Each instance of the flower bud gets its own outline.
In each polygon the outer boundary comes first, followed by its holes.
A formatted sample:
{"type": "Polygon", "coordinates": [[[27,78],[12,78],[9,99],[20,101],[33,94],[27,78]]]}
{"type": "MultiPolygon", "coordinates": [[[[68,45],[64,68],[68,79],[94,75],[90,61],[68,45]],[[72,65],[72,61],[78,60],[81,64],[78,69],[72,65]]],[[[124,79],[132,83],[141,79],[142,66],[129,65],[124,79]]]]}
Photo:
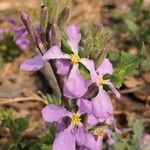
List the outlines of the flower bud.
{"type": "Polygon", "coordinates": [[[21,13],[21,18],[25,26],[33,41],[37,46],[40,38],[37,32],[30,19],[28,15],[24,12],[21,13]]]}

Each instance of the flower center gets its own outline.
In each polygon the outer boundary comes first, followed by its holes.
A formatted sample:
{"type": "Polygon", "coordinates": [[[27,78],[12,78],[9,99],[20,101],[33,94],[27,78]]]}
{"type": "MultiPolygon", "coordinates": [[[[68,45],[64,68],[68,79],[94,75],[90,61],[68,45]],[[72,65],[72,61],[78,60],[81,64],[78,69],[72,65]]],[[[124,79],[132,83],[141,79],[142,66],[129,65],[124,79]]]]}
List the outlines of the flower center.
{"type": "Polygon", "coordinates": [[[98,83],[99,81],[99,85],[104,85],[105,84],[105,80],[101,77],[100,76],[98,83]]]}
{"type": "Polygon", "coordinates": [[[71,54],[71,60],[73,64],[77,64],[79,62],[80,58],[78,55],[79,54],[71,54]]]}
{"type": "Polygon", "coordinates": [[[99,136],[103,136],[104,134],[104,129],[102,128],[96,128],[98,129],[94,130],[94,135],[99,136]]]}
{"type": "Polygon", "coordinates": [[[81,120],[80,118],[80,114],[78,113],[72,113],[71,120],[71,124],[75,125],[79,125],[81,120]]]}

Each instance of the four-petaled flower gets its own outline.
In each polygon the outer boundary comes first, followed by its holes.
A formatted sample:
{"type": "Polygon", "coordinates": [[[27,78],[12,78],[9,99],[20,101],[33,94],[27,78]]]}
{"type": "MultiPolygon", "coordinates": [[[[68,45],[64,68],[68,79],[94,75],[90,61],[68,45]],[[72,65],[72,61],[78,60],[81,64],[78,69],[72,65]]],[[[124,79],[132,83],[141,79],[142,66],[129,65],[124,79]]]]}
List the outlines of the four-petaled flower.
{"type": "Polygon", "coordinates": [[[107,144],[109,145],[113,145],[115,142],[112,137],[111,132],[107,127],[99,127],[95,129],[93,134],[96,136],[96,150],[102,150],[103,148],[103,140],[104,136],[107,136],[107,144]]]}
{"type": "Polygon", "coordinates": [[[81,116],[80,112],[74,113],[72,113],[66,110],[65,108],[56,106],[52,104],[47,106],[42,110],[42,116],[43,118],[46,123],[56,123],[56,133],[57,131],[56,137],[53,144],[53,150],[76,150],[76,144],[80,147],[85,147],[86,149],[95,150],[96,146],[96,142],[93,136],[84,129],[81,120],[80,116],[81,116]],[[67,120],[68,118],[68,122],[67,120]],[[64,121],[65,119],[65,123],[64,121]],[[69,123],[66,123],[67,122],[69,123]]]}
{"type": "Polygon", "coordinates": [[[78,27],[74,25],[71,25],[67,27],[66,32],[68,38],[67,42],[68,44],[71,48],[72,53],[71,54],[67,54],[62,52],[59,46],[54,46],[51,48],[44,54],[43,59],[45,60],[56,59],[57,61],[57,69],[58,67],[57,73],[61,74],[62,75],[66,75],[68,72],[71,64],[72,67],[68,77],[66,79],[65,77],[64,86],[64,96],[71,98],[77,98],[83,96],[86,92],[90,83],[90,81],[84,79],[80,74],[79,69],[79,65],[80,63],[85,66],[89,71],[92,65],[93,66],[94,66],[94,62],[93,61],[86,58],[82,58],[79,56],[78,49],[78,45],[81,39],[81,34],[78,27]]]}
{"type": "Polygon", "coordinates": [[[100,119],[101,120],[106,120],[110,117],[112,116],[113,112],[113,107],[110,99],[103,86],[105,85],[109,85],[108,86],[116,96],[118,98],[120,98],[120,93],[118,92],[108,78],[107,80],[104,79],[104,75],[109,74],[110,76],[113,72],[113,70],[112,65],[108,59],[104,59],[102,63],[96,70],[94,69],[92,69],[90,70],[91,74],[91,79],[94,84],[95,82],[99,89],[97,96],[91,99],[92,107],[92,113],[95,117],[100,119]]]}

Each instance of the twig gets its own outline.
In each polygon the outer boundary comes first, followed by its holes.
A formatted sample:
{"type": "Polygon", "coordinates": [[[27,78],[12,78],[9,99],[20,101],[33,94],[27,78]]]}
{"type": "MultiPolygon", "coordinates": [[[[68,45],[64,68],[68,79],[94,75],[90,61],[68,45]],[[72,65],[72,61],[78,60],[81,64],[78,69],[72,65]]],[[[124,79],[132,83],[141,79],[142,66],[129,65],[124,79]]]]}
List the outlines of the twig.
{"type": "Polygon", "coordinates": [[[46,105],[49,103],[45,100],[41,98],[29,97],[26,98],[21,98],[7,99],[0,99],[0,105],[4,105],[12,103],[20,102],[29,101],[36,101],[41,102],[46,105]]]}

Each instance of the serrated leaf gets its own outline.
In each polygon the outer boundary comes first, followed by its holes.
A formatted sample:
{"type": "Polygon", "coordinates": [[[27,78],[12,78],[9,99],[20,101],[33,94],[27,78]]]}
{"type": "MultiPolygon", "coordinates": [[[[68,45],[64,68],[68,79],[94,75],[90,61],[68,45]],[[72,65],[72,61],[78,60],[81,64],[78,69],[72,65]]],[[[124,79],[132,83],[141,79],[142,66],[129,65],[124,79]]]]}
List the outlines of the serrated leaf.
{"type": "Polygon", "coordinates": [[[12,131],[14,134],[17,134],[22,132],[28,128],[29,123],[27,118],[16,118],[18,119],[11,120],[10,124],[8,126],[12,131]]]}
{"type": "Polygon", "coordinates": [[[124,52],[122,52],[119,60],[115,68],[114,69],[113,75],[110,78],[111,82],[114,84],[116,88],[120,88],[125,77],[130,74],[136,69],[137,69],[142,59],[143,58],[141,54],[136,55],[132,55],[128,53],[124,52]]]}

